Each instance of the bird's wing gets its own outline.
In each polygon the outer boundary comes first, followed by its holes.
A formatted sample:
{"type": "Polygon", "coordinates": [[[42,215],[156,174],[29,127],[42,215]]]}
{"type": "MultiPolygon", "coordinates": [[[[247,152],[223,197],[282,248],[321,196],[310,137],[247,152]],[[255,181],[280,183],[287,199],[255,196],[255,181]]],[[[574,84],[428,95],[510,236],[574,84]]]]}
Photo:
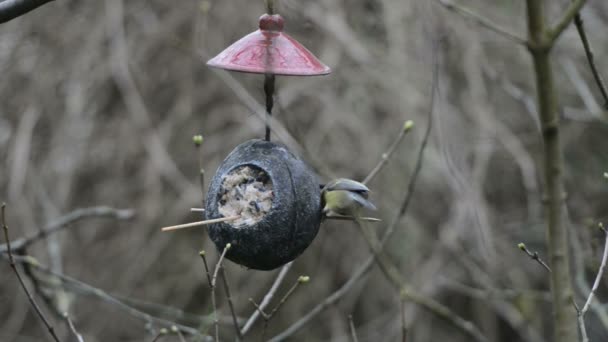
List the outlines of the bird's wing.
{"type": "Polygon", "coordinates": [[[376,206],[368,200],[363,196],[357,193],[351,193],[353,199],[362,206],[368,209],[373,210],[377,210],[376,206]]]}
{"type": "Polygon", "coordinates": [[[342,190],[355,192],[360,193],[365,193],[369,192],[369,188],[363,184],[359,182],[349,179],[341,178],[330,182],[324,187],[328,191],[342,190]]]}

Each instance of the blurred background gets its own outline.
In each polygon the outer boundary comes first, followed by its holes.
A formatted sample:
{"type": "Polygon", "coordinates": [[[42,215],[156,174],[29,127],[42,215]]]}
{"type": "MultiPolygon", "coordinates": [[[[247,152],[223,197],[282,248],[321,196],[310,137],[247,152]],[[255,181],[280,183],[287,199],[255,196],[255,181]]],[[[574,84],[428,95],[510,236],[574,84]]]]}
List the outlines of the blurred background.
{"type": "MultiPolygon", "coordinates": [[[[79,1],[55,1],[0,27],[0,187],[12,239],[34,234],[44,225],[78,208],[103,205],[136,211],[131,221],[91,217],[28,247],[27,252],[52,269],[85,282],[147,313],[209,332],[210,293],[199,251],[205,249],[212,266],[219,255],[202,228],[162,234],[159,227],[201,219],[189,209],[200,205],[202,195],[198,180],[199,156],[192,143],[192,135],[203,134],[202,157],[208,180],[231,149],[249,139],[263,137],[264,125],[254,112],[263,101],[263,76],[210,70],[204,62],[255,28],[265,8],[262,0],[188,1],[133,0],[79,1]]],[[[546,256],[541,201],[541,142],[536,114],[532,64],[527,50],[443,8],[434,1],[347,0],[279,0],[275,6],[286,22],[286,30],[334,70],[326,77],[278,77],[275,116],[280,123],[273,138],[287,144],[319,173],[321,183],[338,176],[362,180],[380,159],[408,119],[416,124],[384,169],[369,186],[383,222],[376,227],[380,235],[404,196],[429,117],[433,54],[438,55],[439,71],[432,132],[412,202],[385,249],[414,288],[475,323],[490,341],[551,341],[548,274],[516,247],[519,242],[546,256]]],[[[597,271],[604,240],[596,226],[606,215],[604,171],[608,168],[606,115],[574,27],[568,28],[556,44],[553,62],[562,123],[569,227],[576,298],[581,306],[597,271]]],[[[315,241],[293,265],[278,292],[277,299],[302,275],[310,276],[310,282],[298,288],[268,325],[267,338],[282,332],[347,281],[370,253],[353,222],[324,222],[315,241]]],[[[360,341],[401,341],[402,328],[399,296],[376,266],[337,303],[328,307],[288,340],[301,341],[350,341],[348,318],[351,314],[360,341]]],[[[68,329],[56,312],[68,311],[86,341],[151,341],[162,324],[148,324],[120,307],[37,272],[24,276],[61,336],[68,337],[68,329]]],[[[0,341],[36,341],[49,339],[7,264],[0,263],[0,341]]],[[[245,320],[255,311],[248,298],[260,301],[279,273],[249,270],[227,261],[226,270],[238,318],[245,320]]],[[[470,341],[468,336],[412,303],[403,304],[409,341],[470,341]]],[[[464,1],[458,2],[524,38],[526,34],[524,1],[464,1]]],[[[582,13],[600,72],[608,69],[608,2],[591,0],[582,13]]],[[[605,306],[597,305],[586,316],[592,342],[608,339],[605,306]]],[[[224,293],[218,290],[221,337],[234,338],[224,293]]],[[[547,1],[549,19],[556,18],[570,1],[547,1]]],[[[264,325],[259,321],[249,336],[257,340],[264,325]]],[[[605,284],[597,291],[600,302],[608,296],[605,284]]],[[[165,336],[162,341],[179,341],[178,336],[165,336]]]]}

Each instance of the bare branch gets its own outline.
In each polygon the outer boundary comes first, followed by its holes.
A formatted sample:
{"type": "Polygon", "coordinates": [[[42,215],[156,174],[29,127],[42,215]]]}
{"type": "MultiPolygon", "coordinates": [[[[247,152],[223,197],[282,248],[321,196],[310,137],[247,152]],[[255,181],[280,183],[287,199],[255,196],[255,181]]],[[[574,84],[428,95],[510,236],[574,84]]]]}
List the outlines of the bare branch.
{"type": "Polygon", "coordinates": [[[573,19],[579,12],[581,8],[586,4],[586,0],[575,0],[571,2],[571,3],[555,26],[547,31],[547,43],[549,47],[553,45],[554,42],[568,26],[573,19]]]}
{"type": "Polygon", "coordinates": [[[590,69],[597,85],[604,100],[604,109],[608,110],[608,90],[607,90],[602,77],[597,69],[594,59],[594,55],[589,41],[586,34],[584,27],[583,21],[579,12],[574,18],[574,22],[578,33],[584,48],[585,53],[587,58],[590,69]]]}
{"type": "Polygon", "coordinates": [[[305,284],[311,279],[307,276],[299,276],[294,284],[286,293],[281,299],[270,313],[266,314],[261,307],[254,302],[251,298],[249,299],[259,313],[264,319],[264,324],[261,336],[262,340],[265,340],[265,335],[268,324],[272,317],[277,313],[280,308],[288,299],[295,291],[299,286],[301,284],[305,284]]]}
{"type": "MultiPolygon", "coordinates": [[[[287,273],[292,266],[292,262],[291,262],[283,266],[277,277],[269,290],[264,297],[262,301],[259,305],[259,307],[262,311],[268,305],[274,296],[280,285],[283,281],[287,273]]],[[[260,315],[260,311],[256,310],[247,321],[241,330],[241,335],[244,336],[248,333],[251,328],[260,315]]]]}
{"type": "Polygon", "coordinates": [[[2,202],[1,209],[1,219],[2,227],[4,231],[4,236],[6,241],[7,251],[10,266],[17,278],[29,301],[31,305],[42,322],[43,322],[54,341],[58,342],[60,341],[53,327],[49,322],[44,314],[27,288],[16,266],[15,259],[13,256],[12,251],[8,228],[6,221],[5,212],[6,204],[2,202]]]}
{"type": "Polygon", "coordinates": [[[204,250],[203,250],[199,252],[199,257],[200,255],[203,261],[206,274],[208,282],[208,284],[210,287],[214,286],[212,284],[212,279],[208,265],[206,258],[206,254],[204,250]]]}
{"type": "Polygon", "coordinates": [[[456,4],[450,0],[437,0],[437,2],[447,9],[463,16],[470,19],[479,25],[488,29],[512,41],[521,45],[527,45],[527,41],[523,38],[519,37],[515,34],[509,32],[505,29],[502,28],[480,15],[461,5],[456,4]]]}
{"type": "Polygon", "coordinates": [[[224,269],[225,268],[221,267],[220,268],[221,277],[223,281],[224,291],[225,291],[231,314],[233,320],[233,324],[235,328],[237,336],[237,340],[241,340],[242,338],[241,332],[239,326],[234,307],[231,296],[227,278],[226,278],[224,269]]]}
{"type": "Polygon", "coordinates": [[[215,338],[215,342],[219,342],[219,316],[217,310],[217,302],[215,290],[216,288],[216,283],[217,277],[223,261],[228,250],[230,249],[231,245],[230,243],[227,243],[216,264],[214,272],[212,277],[211,284],[211,296],[214,316],[215,338]]]}
{"type": "Polygon", "coordinates": [[[4,23],[21,16],[53,0],[5,0],[0,2],[0,24],[4,23]]]}
{"type": "Polygon", "coordinates": [[[73,288],[75,293],[81,293],[91,295],[124,311],[130,315],[151,324],[156,323],[162,326],[169,327],[174,326],[178,327],[180,331],[193,336],[206,337],[196,329],[191,327],[179,324],[163,318],[156,317],[131,306],[122,301],[103,290],[79,280],[61,273],[54,271],[38,262],[39,261],[30,256],[14,256],[14,262],[26,265],[45,274],[53,276],[59,279],[67,286],[73,288]]]}
{"type": "MultiPolygon", "coordinates": [[[[17,239],[11,242],[11,247],[16,251],[22,250],[32,244],[64,229],[68,228],[71,224],[86,218],[101,217],[106,217],[121,220],[128,220],[134,216],[134,211],[130,209],[117,209],[106,206],[95,206],[97,207],[92,207],[77,209],[51,222],[32,235],[24,238],[17,239]]],[[[6,245],[0,247],[0,253],[6,253],[7,249],[6,245]]]]}
{"type": "Polygon", "coordinates": [[[602,278],[608,257],[608,233],[600,222],[600,227],[604,233],[605,237],[605,244],[602,258],[600,266],[593,285],[586,301],[582,309],[580,311],[577,307],[578,315],[578,322],[583,342],[588,342],[589,340],[587,335],[586,328],[584,320],[584,316],[589,309],[602,278]]]}

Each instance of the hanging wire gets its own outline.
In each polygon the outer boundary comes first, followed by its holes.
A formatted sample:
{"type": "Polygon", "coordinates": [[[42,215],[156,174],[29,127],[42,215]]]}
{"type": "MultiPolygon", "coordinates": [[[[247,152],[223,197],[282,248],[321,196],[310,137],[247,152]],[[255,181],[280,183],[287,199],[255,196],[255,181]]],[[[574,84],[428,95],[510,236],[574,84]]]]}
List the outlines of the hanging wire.
{"type": "Polygon", "coordinates": [[[266,98],[266,127],[265,140],[270,141],[271,128],[270,127],[270,120],[272,113],[272,109],[274,104],[273,97],[275,89],[275,74],[265,74],[264,86],[264,90],[266,98]]]}
{"type": "MultiPolygon", "coordinates": [[[[270,142],[271,129],[270,125],[272,110],[274,103],[273,97],[275,90],[275,78],[274,74],[265,74],[264,85],[264,89],[266,100],[266,120],[265,129],[266,127],[265,136],[265,140],[270,142]]],[[[267,11],[268,14],[273,15],[274,13],[274,0],[265,0],[267,11]]]]}
{"type": "Polygon", "coordinates": [[[268,14],[274,14],[274,0],[265,0],[267,11],[268,14]]]}

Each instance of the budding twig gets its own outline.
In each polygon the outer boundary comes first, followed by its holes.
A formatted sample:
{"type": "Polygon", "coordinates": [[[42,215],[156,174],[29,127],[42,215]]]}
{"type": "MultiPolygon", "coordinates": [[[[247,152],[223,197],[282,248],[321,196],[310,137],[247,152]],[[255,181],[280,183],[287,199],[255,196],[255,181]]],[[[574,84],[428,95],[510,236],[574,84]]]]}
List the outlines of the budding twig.
{"type": "Polygon", "coordinates": [[[527,249],[526,245],[523,243],[519,243],[518,246],[519,249],[526,253],[529,257],[537,262],[542,266],[550,273],[552,272],[551,268],[541,259],[538,253],[539,252],[531,252],[531,251],[527,249]]]}

